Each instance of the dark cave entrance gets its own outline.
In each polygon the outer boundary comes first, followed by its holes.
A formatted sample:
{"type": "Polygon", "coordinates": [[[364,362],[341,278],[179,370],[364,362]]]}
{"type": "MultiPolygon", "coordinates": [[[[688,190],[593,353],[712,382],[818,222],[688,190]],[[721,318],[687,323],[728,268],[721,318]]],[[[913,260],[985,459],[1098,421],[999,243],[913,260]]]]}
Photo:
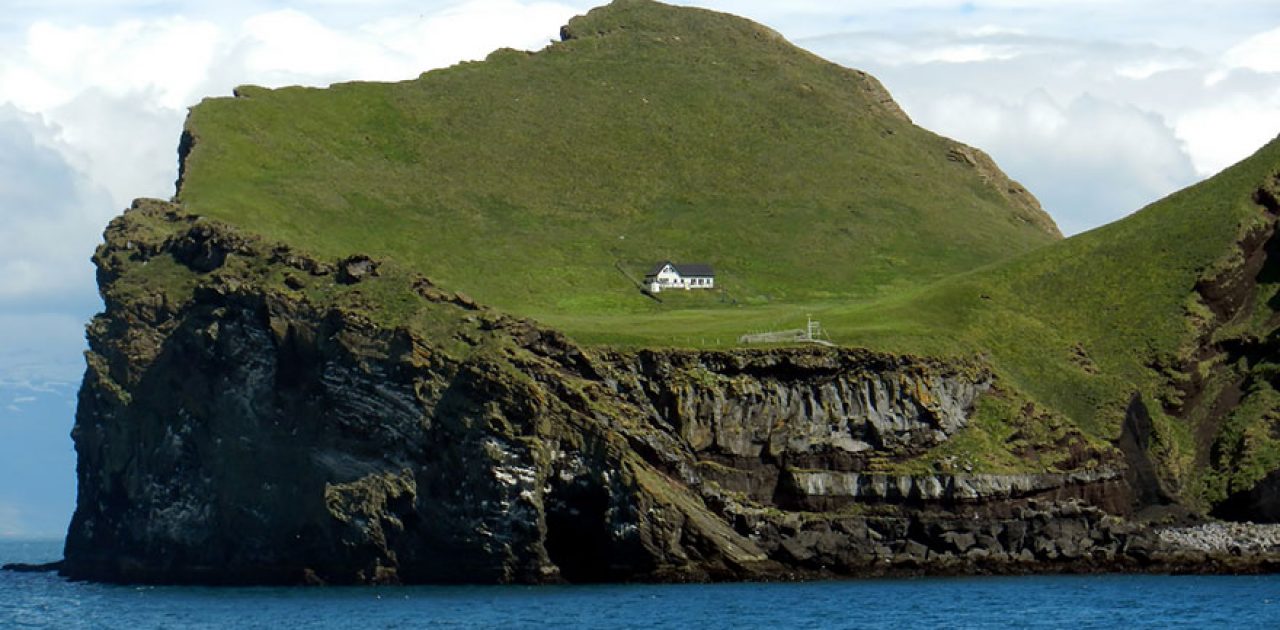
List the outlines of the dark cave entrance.
{"type": "Polygon", "coordinates": [[[559,567],[563,578],[572,583],[606,582],[612,574],[610,563],[611,545],[608,519],[609,495],[605,488],[595,484],[585,485],[578,479],[557,489],[549,497],[547,503],[547,533],[546,548],[551,561],[559,567]]]}

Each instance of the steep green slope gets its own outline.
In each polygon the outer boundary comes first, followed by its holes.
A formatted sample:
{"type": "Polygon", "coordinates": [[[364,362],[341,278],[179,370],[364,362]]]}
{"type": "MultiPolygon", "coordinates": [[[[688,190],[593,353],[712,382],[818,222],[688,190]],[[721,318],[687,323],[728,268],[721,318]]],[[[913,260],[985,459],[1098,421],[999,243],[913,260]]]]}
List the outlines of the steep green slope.
{"type": "MultiPolygon", "coordinates": [[[[1076,425],[1097,445],[1114,439],[1136,399],[1152,416],[1157,457],[1168,490],[1207,507],[1253,486],[1280,463],[1280,397],[1277,393],[1277,264],[1272,258],[1280,145],[1275,141],[1241,164],[1113,224],[1064,241],[1033,199],[980,152],[913,126],[873,77],[819,60],[757,24],[722,14],[637,0],[620,0],[569,23],[561,41],[535,54],[507,51],[397,84],[351,83],[322,90],[241,88],[234,99],[211,99],[194,108],[188,122],[179,199],[189,210],[323,257],[373,255],[514,314],[532,316],[586,343],[631,346],[733,347],[742,333],[798,327],[812,314],[838,343],[900,353],[984,358],[998,374],[999,395],[983,399],[974,429],[937,455],[1018,469],[1014,427],[1076,425]],[[642,297],[630,280],[661,259],[715,264],[722,291],[664,296],[663,304],[642,297]]],[[[1063,443],[1051,459],[1076,464],[1073,448],[1063,443]]]]}
{"type": "MultiPolygon", "coordinates": [[[[235,99],[210,99],[194,108],[189,118],[179,199],[192,210],[328,256],[360,252],[398,260],[443,284],[514,312],[534,314],[575,334],[578,316],[631,316],[662,330],[667,312],[690,306],[785,304],[886,295],[1052,242],[1060,235],[1030,194],[1004,176],[984,154],[912,125],[874,78],[821,60],[756,24],[732,16],[638,0],[621,0],[570,22],[561,41],[535,54],[499,50],[484,62],[463,64],[396,84],[350,83],[323,90],[240,88],[235,99]],[[634,276],[661,259],[715,264],[723,293],[659,305],[642,297],[619,267],[634,276]]],[[[750,309],[735,309],[733,316],[751,318],[750,309]]]]}
{"type": "Polygon", "coordinates": [[[1002,436],[1026,413],[1048,413],[1067,418],[1097,439],[1114,440],[1136,393],[1155,422],[1154,449],[1167,489],[1204,509],[1247,490],[1280,466],[1280,333],[1280,240],[1274,235],[1280,184],[1280,142],[1277,138],[1249,158],[1210,179],[1158,201],[1123,220],[992,265],[871,301],[815,300],[805,304],[771,305],[725,316],[722,310],[704,309],[625,319],[628,327],[619,331],[619,318],[587,314],[571,320],[579,338],[640,344],[655,338],[672,344],[733,345],[741,331],[800,327],[808,314],[821,321],[834,342],[892,352],[945,356],[982,356],[992,364],[1008,391],[1007,401],[990,400],[981,410],[990,435],[979,435],[955,452],[976,461],[1006,459],[1010,446],[1002,436]]]}
{"type": "Polygon", "coordinates": [[[1046,406],[1059,410],[1096,435],[1115,438],[1132,395],[1140,393],[1155,420],[1158,448],[1172,489],[1209,503],[1246,488],[1279,465],[1280,397],[1276,395],[1280,297],[1280,240],[1275,234],[1280,188],[1280,142],[1277,138],[1249,158],[1206,181],[1165,198],[1123,220],[993,266],[951,278],[925,290],[888,299],[868,307],[835,307],[821,315],[841,342],[933,354],[982,354],[989,357],[1007,383],[1046,406]]]}

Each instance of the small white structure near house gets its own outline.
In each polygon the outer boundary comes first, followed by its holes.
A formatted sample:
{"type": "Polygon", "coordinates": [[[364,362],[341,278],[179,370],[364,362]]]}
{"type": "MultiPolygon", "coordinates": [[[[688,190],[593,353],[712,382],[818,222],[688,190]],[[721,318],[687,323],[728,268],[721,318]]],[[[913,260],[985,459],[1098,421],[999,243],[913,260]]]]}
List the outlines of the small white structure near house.
{"type": "Polygon", "coordinates": [[[654,266],[650,272],[645,276],[645,285],[650,293],[658,293],[663,290],[680,289],[688,290],[695,289],[711,289],[715,287],[715,275],[711,265],[698,263],[682,264],[677,264],[670,261],[664,261],[654,266]]]}

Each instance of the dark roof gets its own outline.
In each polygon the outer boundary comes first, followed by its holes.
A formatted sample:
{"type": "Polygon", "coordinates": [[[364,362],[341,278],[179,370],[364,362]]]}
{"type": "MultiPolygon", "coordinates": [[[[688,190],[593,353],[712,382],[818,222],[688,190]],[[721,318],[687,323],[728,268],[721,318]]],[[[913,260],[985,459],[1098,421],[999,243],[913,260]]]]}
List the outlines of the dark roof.
{"type": "Polygon", "coordinates": [[[700,263],[689,263],[687,264],[679,264],[675,265],[678,272],[683,276],[713,276],[714,272],[710,264],[700,263]]]}
{"type": "Polygon", "coordinates": [[[657,275],[666,265],[671,264],[681,276],[715,276],[713,269],[710,264],[700,263],[676,264],[669,261],[657,262],[646,275],[651,276],[657,275]]]}

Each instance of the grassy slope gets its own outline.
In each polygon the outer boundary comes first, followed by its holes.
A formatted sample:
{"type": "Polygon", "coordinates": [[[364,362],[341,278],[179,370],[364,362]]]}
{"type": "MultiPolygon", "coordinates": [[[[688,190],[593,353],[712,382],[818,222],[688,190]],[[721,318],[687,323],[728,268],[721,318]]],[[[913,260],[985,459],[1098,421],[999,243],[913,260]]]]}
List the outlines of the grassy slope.
{"type": "MultiPolygon", "coordinates": [[[[1111,395],[1119,384],[1141,383],[1153,395],[1159,377],[1145,366],[1158,356],[1180,356],[1198,333],[1192,314],[1204,315],[1194,290],[1197,281],[1237,256],[1237,242],[1243,232],[1264,220],[1251,196],[1268,176],[1280,171],[1280,144],[1278,140],[1218,176],[1165,198],[1123,220],[1048,246],[916,289],[905,290],[874,301],[818,301],[745,310],[743,315],[725,319],[716,309],[692,309],[667,315],[662,322],[635,321],[635,344],[666,326],[688,336],[734,342],[729,337],[738,330],[802,326],[807,313],[820,320],[836,342],[936,355],[990,354],[1018,385],[1037,392],[1080,419],[1105,402],[1118,406],[1111,395]]],[[[573,321],[585,337],[607,342],[618,319],[587,316],[573,321]]]]}
{"type": "MultiPolygon", "coordinates": [[[[767,306],[725,316],[723,310],[692,309],[670,314],[660,321],[638,317],[626,319],[626,334],[618,332],[619,318],[584,315],[573,320],[581,338],[636,343],[664,335],[671,344],[733,345],[738,332],[802,326],[807,313],[820,320],[835,342],[893,352],[987,357],[1016,399],[1034,401],[1043,409],[1066,417],[1095,439],[1115,438],[1131,395],[1142,392],[1157,422],[1160,453],[1174,481],[1188,490],[1191,498],[1221,499],[1226,490],[1239,490],[1280,464],[1280,441],[1269,428],[1279,395],[1259,378],[1240,409],[1228,417],[1218,441],[1233,451],[1223,471],[1205,471],[1203,457],[1208,445],[1194,435],[1207,410],[1183,420],[1167,417],[1159,402],[1177,399],[1170,376],[1150,366],[1179,364],[1190,358],[1211,317],[1195,289],[1197,283],[1238,262],[1241,236],[1268,220],[1253,199],[1254,191],[1280,174],[1280,142],[1278,138],[1249,158],[1206,181],[1165,198],[1121,221],[998,263],[872,301],[832,301],[767,306]]],[[[1258,290],[1253,316],[1216,332],[1215,337],[1271,338],[1278,279],[1256,278],[1258,290]]],[[[982,409],[981,430],[972,437],[984,456],[1007,459],[1008,446],[993,437],[1018,421],[1016,408],[994,400],[982,409]]],[[[1254,371],[1274,368],[1263,362],[1254,371]]]]}
{"type": "MultiPolygon", "coordinates": [[[[1241,235],[1270,221],[1254,201],[1253,193],[1280,173],[1280,139],[1276,139],[1248,159],[1206,181],[1165,198],[1123,220],[987,268],[947,279],[925,290],[892,298],[868,307],[837,307],[822,315],[843,342],[931,354],[976,353],[987,355],[1006,383],[1045,406],[1064,413],[1092,435],[1110,438],[1117,435],[1125,406],[1133,393],[1142,392],[1157,421],[1161,455],[1175,478],[1193,496],[1221,499],[1224,484],[1240,489],[1280,463],[1280,443],[1258,437],[1275,394],[1261,378],[1240,410],[1228,418],[1227,430],[1254,435],[1235,467],[1245,476],[1202,481],[1204,461],[1194,461],[1209,445],[1197,442],[1195,426],[1209,418],[1191,417],[1184,421],[1166,416],[1157,402],[1178,399],[1168,375],[1150,367],[1155,363],[1175,365],[1191,359],[1211,317],[1195,289],[1197,283],[1238,262],[1241,235]]],[[[1260,278],[1252,316],[1216,332],[1214,337],[1273,337],[1276,278],[1260,278]]]]}
{"type": "MultiPolygon", "coordinates": [[[[198,140],[187,161],[179,198],[192,210],[328,256],[361,252],[395,259],[448,286],[510,311],[535,315],[574,334],[591,332],[574,326],[580,316],[635,318],[611,330],[663,330],[668,313],[698,306],[799,304],[885,295],[1057,240],[1056,229],[1044,213],[1013,203],[977,169],[947,156],[957,144],[909,124],[872,78],[813,57],[758,25],[718,13],[624,0],[577,19],[570,26],[575,36],[533,55],[501,50],[484,62],[463,64],[398,84],[351,83],[324,90],[241,88],[243,98],[207,100],[193,110],[187,127],[198,140]],[[725,293],[659,304],[641,297],[614,263],[636,275],[661,258],[715,264],[725,293]]],[[[757,317],[750,309],[724,309],[717,317],[757,317]]]]}
{"type": "MultiPolygon", "coordinates": [[[[1193,291],[1197,281],[1229,262],[1241,234],[1261,219],[1249,196],[1267,176],[1280,170],[1280,146],[1273,143],[1240,165],[1114,224],[1056,244],[1051,224],[1011,202],[970,167],[947,157],[955,143],[912,126],[883,105],[875,82],[799,51],[760,26],[713,13],[629,0],[572,22],[573,38],[533,55],[508,51],[399,84],[343,84],[328,90],[243,88],[242,98],[209,100],[194,110],[187,126],[199,141],[188,159],[180,198],[190,209],[329,257],[361,252],[389,258],[509,311],[537,317],[587,342],[634,345],[732,346],[743,332],[799,327],[812,313],[838,342],[897,352],[988,356],[1015,400],[987,401],[966,443],[1014,469],[1005,436],[1026,399],[1103,440],[1115,437],[1126,401],[1137,390],[1152,402],[1169,396],[1169,379],[1148,366],[1157,358],[1186,357],[1206,314],[1193,291]],[[660,258],[715,263],[728,294],[672,295],[662,305],[639,298],[613,264],[635,273],[660,258]]],[[[1280,461],[1259,427],[1277,397],[1267,389],[1226,420],[1223,436],[1246,444],[1233,467],[1254,478],[1280,461]]],[[[1190,476],[1194,427],[1166,416],[1153,404],[1166,463],[1190,476]]],[[[1242,482],[1218,479],[1209,496],[1242,482]]]]}

